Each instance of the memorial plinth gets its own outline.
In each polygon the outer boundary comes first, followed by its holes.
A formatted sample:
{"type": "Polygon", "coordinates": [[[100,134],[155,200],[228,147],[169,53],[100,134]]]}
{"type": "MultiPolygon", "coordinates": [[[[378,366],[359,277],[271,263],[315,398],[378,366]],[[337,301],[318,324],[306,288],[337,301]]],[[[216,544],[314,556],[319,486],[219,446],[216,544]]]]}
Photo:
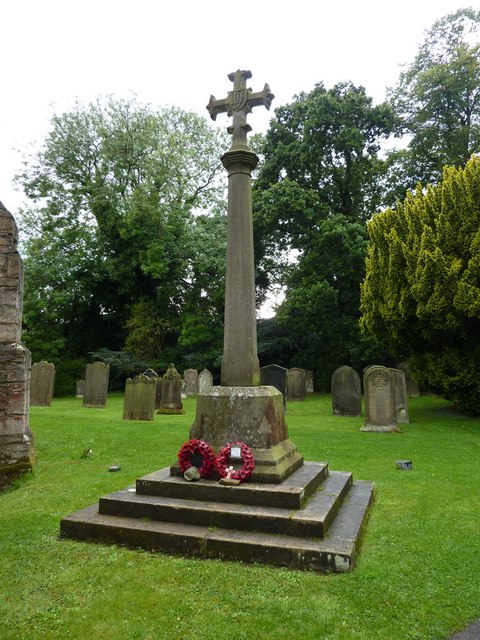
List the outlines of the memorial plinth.
{"type": "Polygon", "coordinates": [[[227,442],[243,442],[251,448],[255,463],[255,469],[252,476],[252,482],[280,483],[303,464],[303,457],[299,454],[295,445],[288,437],[288,429],[285,419],[282,394],[272,386],[242,387],[232,387],[214,386],[208,393],[197,396],[196,418],[190,432],[190,438],[205,440],[216,450],[221,448],[227,442]]]}

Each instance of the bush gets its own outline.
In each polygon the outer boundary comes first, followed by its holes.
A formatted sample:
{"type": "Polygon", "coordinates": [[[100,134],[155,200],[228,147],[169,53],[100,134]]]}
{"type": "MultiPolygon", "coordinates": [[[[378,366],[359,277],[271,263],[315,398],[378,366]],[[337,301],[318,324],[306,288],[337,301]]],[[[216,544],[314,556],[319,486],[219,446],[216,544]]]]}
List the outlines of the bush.
{"type": "Polygon", "coordinates": [[[76,380],[85,378],[85,368],[88,361],[84,358],[77,358],[77,359],[66,361],[61,361],[56,363],[55,380],[55,391],[54,395],[57,397],[76,395],[76,380]]]}

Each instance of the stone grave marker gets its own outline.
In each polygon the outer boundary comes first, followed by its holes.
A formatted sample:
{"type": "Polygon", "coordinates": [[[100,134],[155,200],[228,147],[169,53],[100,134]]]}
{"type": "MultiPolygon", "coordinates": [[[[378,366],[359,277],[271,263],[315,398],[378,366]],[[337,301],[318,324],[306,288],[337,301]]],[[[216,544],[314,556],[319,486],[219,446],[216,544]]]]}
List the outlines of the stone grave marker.
{"type": "Polygon", "coordinates": [[[286,409],[287,385],[287,378],[288,370],[285,368],[275,364],[267,365],[260,369],[260,384],[263,385],[275,387],[283,396],[284,409],[286,409]]]}
{"type": "Polygon", "coordinates": [[[361,382],[359,374],[350,366],[344,365],[336,369],[332,375],[331,380],[331,387],[332,407],[333,415],[344,416],[357,416],[361,415],[361,382]]]}
{"type": "Polygon", "coordinates": [[[211,390],[213,383],[213,376],[209,370],[205,369],[200,372],[198,379],[198,394],[203,394],[211,390]]]}
{"type": "Polygon", "coordinates": [[[8,484],[8,479],[32,469],[34,462],[33,435],[29,427],[29,403],[31,364],[31,355],[21,342],[23,298],[23,265],[21,257],[17,250],[18,232],[14,218],[0,201],[0,381],[0,482],[4,479],[8,484]]]}
{"type": "Polygon", "coordinates": [[[83,400],[83,406],[90,408],[105,408],[108,390],[109,374],[110,366],[97,360],[96,362],[87,364],[85,378],[85,388],[83,400]]]}
{"type": "Polygon", "coordinates": [[[30,406],[50,406],[54,394],[55,378],[55,364],[44,361],[32,364],[31,375],[30,398],[30,406]]]}
{"type": "Polygon", "coordinates": [[[132,379],[127,377],[125,388],[123,415],[123,420],[134,420],[153,421],[155,408],[156,382],[156,376],[148,376],[145,374],[140,374],[132,379]]]}
{"type": "Polygon", "coordinates": [[[408,401],[407,397],[406,378],[404,372],[398,369],[391,368],[390,370],[393,378],[394,392],[396,419],[398,424],[408,424],[409,420],[408,401]]]}
{"type": "Polygon", "coordinates": [[[287,399],[290,401],[301,401],[305,400],[306,392],[306,375],[303,369],[294,367],[288,370],[287,379],[287,399]]]}
{"type": "Polygon", "coordinates": [[[76,397],[79,398],[83,398],[85,389],[85,380],[77,380],[76,383],[76,397]]]}
{"type": "Polygon", "coordinates": [[[312,370],[305,370],[306,380],[306,393],[314,393],[314,389],[313,372],[312,370]]]}
{"type": "Polygon", "coordinates": [[[407,397],[419,397],[421,394],[419,386],[415,379],[413,377],[407,363],[403,362],[397,365],[397,369],[401,371],[405,374],[406,381],[407,397]]]}
{"type": "Polygon", "coordinates": [[[181,394],[181,388],[183,380],[173,364],[170,364],[162,379],[160,406],[157,413],[162,414],[183,414],[184,412],[181,394]]]}
{"type": "Polygon", "coordinates": [[[388,368],[381,366],[373,365],[366,370],[364,376],[365,410],[365,422],[361,429],[363,431],[390,432],[398,432],[402,430],[397,426],[395,407],[394,386],[392,373],[388,368]]]}
{"type": "Polygon", "coordinates": [[[185,382],[185,392],[186,396],[196,396],[198,393],[198,371],[195,369],[186,369],[183,374],[183,378],[185,382]]]}

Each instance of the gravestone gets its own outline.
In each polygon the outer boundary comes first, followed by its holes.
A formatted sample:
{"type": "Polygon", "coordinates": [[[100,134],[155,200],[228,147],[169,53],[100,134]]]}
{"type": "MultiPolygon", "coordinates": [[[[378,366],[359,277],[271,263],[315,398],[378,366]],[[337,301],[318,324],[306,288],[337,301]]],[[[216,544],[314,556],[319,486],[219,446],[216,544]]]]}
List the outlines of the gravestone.
{"type": "Polygon", "coordinates": [[[400,432],[401,430],[397,425],[396,414],[395,410],[394,383],[392,373],[388,368],[381,366],[373,365],[366,370],[364,376],[365,410],[365,422],[361,430],[364,431],[387,432],[400,432]]]}
{"type": "Polygon", "coordinates": [[[128,378],[126,379],[123,414],[123,420],[132,420],[153,421],[155,408],[156,380],[156,376],[148,376],[144,374],[140,374],[132,379],[128,378]]]}
{"type": "Polygon", "coordinates": [[[83,401],[83,407],[94,408],[105,408],[107,398],[110,366],[97,360],[96,362],[87,364],[85,376],[85,387],[83,401]]]}
{"type": "Polygon", "coordinates": [[[184,412],[181,395],[181,389],[183,380],[173,364],[170,364],[166,372],[162,378],[162,383],[160,405],[157,414],[183,414],[184,412]]]}
{"type": "Polygon", "coordinates": [[[205,369],[200,372],[198,379],[198,394],[204,394],[210,391],[213,385],[213,376],[209,370],[205,369]]]}
{"type": "Polygon", "coordinates": [[[0,378],[0,485],[7,482],[17,475],[31,470],[34,463],[33,435],[29,427],[29,402],[31,363],[31,354],[20,341],[22,325],[23,291],[23,266],[21,257],[17,250],[18,232],[14,218],[0,202],[0,378]]]}
{"type": "Polygon", "coordinates": [[[344,365],[336,369],[332,375],[331,380],[331,386],[332,408],[333,415],[344,416],[357,416],[361,415],[361,382],[359,374],[350,366],[344,365]]]}
{"type": "Polygon", "coordinates": [[[183,378],[185,382],[185,392],[186,396],[196,396],[198,392],[198,371],[195,369],[186,369],[183,374],[183,378]]]}
{"type": "Polygon", "coordinates": [[[287,385],[287,378],[288,370],[285,368],[275,364],[267,365],[260,369],[260,380],[261,385],[269,386],[273,386],[282,394],[283,398],[284,409],[286,409],[287,385]]]}
{"type": "Polygon", "coordinates": [[[158,374],[151,368],[147,368],[143,373],[143,375],[149,378],[155,378],[155,380],[158,376],[158,374]]]}
{"type": "Polygon", "coordinates": [[[305,400],[306,392],[306,375],[303,369],[294,367],[288,370],[287,379],[287,399],[290,401],[301,401],[305,400]]]}
{"type": "Polygon", "coordinates": [[[406,383],[406,378],[404,372],[398,369],[390,368],[392,374],[394,387],[394,395],[396,418],[398,424],[409,424],[409,416],[406,383]]]}
{"type": "Polygon", "coordinates": [[[306,393],[314,393],[313,370],[305,370],[306,380],[306,393]]]}
{"type": "Polygon", "coordinates": [[[162,387],[163,381],[161,376],[159,376],[156,380],[155,402],[155,408],[156,410],[160,409],[161,403],[162,391],[162,387]]]}
{"type": "Polygon", "coordinates": [[[55,364],[44,361],[32,364],[31,374],[30,395],[30,406],[50,406],[54,394],[55,378],[55,364]]]}
{"type": "Polygon", "coordinates": [[[85,380],[77,380],[76,383],[76,397],[79,398],[83,398],[84,394],[85,386],[85,380]]]}
{"type": "Polygon", "coordinates": [[[419,386],[415,379],[414,379],[408,366],[406,362],[401,362],[403,363],[398,364],[397,369],[401,371],[405,374],[406,381],[407,397],[419,397],[421,394],[419,386]]]}

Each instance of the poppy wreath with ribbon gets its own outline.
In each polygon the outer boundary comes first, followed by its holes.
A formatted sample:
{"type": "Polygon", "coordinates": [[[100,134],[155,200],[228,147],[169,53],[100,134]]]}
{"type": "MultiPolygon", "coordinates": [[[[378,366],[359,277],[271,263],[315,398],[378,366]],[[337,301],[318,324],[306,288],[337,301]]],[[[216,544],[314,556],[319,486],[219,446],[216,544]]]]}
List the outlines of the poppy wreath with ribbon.
{"type": "Polygon", "coordinates": [[[193,439],[184,443],[180,448],[178,452],[178,458],[180,469],[183,473],[189,468],[193,466],[197,467],[201,476],[205,478],[209,477],[216,466],[215,454],[212,448],[205,442],[197,439],[193,439]]]}
{"type": "Polygon", "coordinates": [[[226,477],[229,472],[227,467],[231,454],[232,447],[239,447],[241,450],[241,454],[243,465],[241,469],[230,471],[230,478],[243,481],[249,478],[252,474],[255,467],[255,463],[251,449],[245,444],[241,442],[233,442],[235,443],[230,443],[221,448],[216,459],[217,471],[221,477],[226,477]]]}

